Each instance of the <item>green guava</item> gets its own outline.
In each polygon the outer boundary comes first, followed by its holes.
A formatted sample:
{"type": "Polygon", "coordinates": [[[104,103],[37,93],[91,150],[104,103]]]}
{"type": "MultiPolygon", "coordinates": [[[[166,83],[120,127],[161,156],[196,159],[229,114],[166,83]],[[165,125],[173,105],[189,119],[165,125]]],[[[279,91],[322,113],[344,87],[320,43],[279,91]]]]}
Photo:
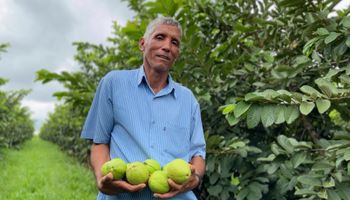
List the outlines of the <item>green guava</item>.
{"type": "Polygon", "coordinates": [[[161,169],[160,163],[156,160],[152,159],[148,159],[144,161],[144,163],[148,170],[150,175],[154,172],[158,170],[162,170],[161,169]]]}
{"type": "Polygon", "coordinates": [[[191,171],[189,163],[182,159],[175,159],[170,162],[164,168],[166,171],[168,177],[178,184],[182,184],[186,182],[190,177],[191,175],[191,171]]]}
{"type": "Polygon", "coordinates": [[[123,178],[125,174],[127,166],[125,162],[121,159],[119,158],[115,158],[115,159],[105,162],[101,168],[102,175],[104,176],[108,174],[110,171],[113,175],[113,179],[118,180],[123,178]]]}
{"type": "Polygon", "coordinates": [[[146,183],[149,177],[149,172],[147,168],[143,163],[139,162],[133,162],[128,164],[127,165],[126,174],[126,178],[129,183],[135,185],[143,183],[146,183]]]}
{"type": "Polygon", "coordinates": [[[154,171],[151,176],[150,176],[148,181],[148,185],[151,191],[155,193],[160,193],[162,194],[168,192],[170,189],[170,187],[168,183],[168,178],[166,172],[159,170],[155,171],[154,171]]]}

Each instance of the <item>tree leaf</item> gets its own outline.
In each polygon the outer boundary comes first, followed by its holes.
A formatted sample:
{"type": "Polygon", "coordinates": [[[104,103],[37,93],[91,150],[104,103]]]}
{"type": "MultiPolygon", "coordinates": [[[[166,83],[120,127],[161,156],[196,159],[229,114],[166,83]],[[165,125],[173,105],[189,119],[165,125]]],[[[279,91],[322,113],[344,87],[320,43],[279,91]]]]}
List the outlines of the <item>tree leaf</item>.
{"type": "Polygon", "coordinates": [[[325,28],[318,28],[316,32],[317,34],[321,36],[328,35],[329,35],[329,31],[325,28]]]}
{"type": "Polygon", "coordinates": [[[325,40],[325,44],[328,44],[332,42],[337,39],[337,37],[341,35],[340,33],[332,32],[325,38],[324,42],[325,40]]]}
{"type": "Polygon", "coordinates": [[[284,122],[285,122],[285,117],[284,112],[285,106],[283,105],[277,105],[274,110],[274,119],[275,119],[274,123],[276,124],[280,124],[284,122]]]}
{"type": "Polygon", "coordinates": [[[304,85],[299,89],[306,94],[308,94],[313,97],[320,97],[321,95],[321,93],[312,87],[307,85],[304,85]]]}
{"type": "Polygon", "coordinates": [[[316,105],[319,113],[322,114],[330,108],[331,104],[331,102],[329,100],[325,99],[317,99],[316,101],[316,105]]]}
{"type": "Polygon", "coordinates": [[[349,48],[350,46],[350,36],[348,36],[345,43],[349,48]]]}
{"type": "Polygon", "coordinates": [[[284,109],[284,116],[287,123],[287,124],[291,124],[293,121],[299,117],[299,111],[297,106],[286,106],[284,109]]]}
{"type": "Polygon", "coordinates": [[[315,106],[316,105],[312,102],[305,102],[305,101],[301,103],[299,108],[301,113],[304,115],[308,115],[313,109],[315,106]]]}
{"type": "Polygon", "coordinates": [[[263,106],[261,114],[261,121],[264,127],[268,127],[272,125],[275,120],[274,119],[274,109],[275,107],[271,105],[267,105],[263,106]]]}
{"type": "Polygon", "coordinates": [[[234,104],[230,104],[226,106],[225,106],[222,112],[222,114],[226,115],[227,114],[231,112],[235,109],[236,105],[234,104]]]}
{"type": "Polygon", "coordinates": [[[293,164],[293,167],[296,168],[305,161],[307,156],[306,153],[307,152],[302,151],[300,152],[296,152],[298,153],[294,154],[291,160],[293,164]]]}
{"type": "Polygon", "coordinates": [[[240,101],[236,106],[236,108],[234,110],[234,114],[236,118],[238,118],[248,110],[251,105],[251,103],[249,104],[243,101],[240,101]]]}
{"type": "Polygon", "coordinates": [[[256,127],[259,123],[261,118],[261,114],[262,108],[258,105],[254,105],[252,106],[251,106],[247,113],[247,117],[246,119],[248,128],[250,129],[256,127]]]}
{"type": "Polygon", "coordinates": [[[315,186],[322,186],[322,183],[320,179],[313,177],[309,175],[304,175],[300,176],[297,178],[298,182],[299,182],[306,185],[315,186]]]}
{"type": "Polygon", "coordinates": [[[225,117],[228,122],[230,126],[233,126],[237,124],[240,120],[240,119],[235,117],[233,113],[230,113],[225,116],[225,117]]]}

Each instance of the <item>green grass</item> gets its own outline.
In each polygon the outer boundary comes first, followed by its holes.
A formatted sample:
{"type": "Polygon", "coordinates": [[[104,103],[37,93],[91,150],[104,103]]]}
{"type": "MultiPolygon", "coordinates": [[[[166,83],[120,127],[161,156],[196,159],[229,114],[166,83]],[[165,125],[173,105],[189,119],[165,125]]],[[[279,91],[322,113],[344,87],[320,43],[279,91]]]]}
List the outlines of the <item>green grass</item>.
{"type": "Polygon", "coordinates": [[[42,140],[37,136],[25,143],[23,147],[19,150],[10,150],[6,149],[1,152],[0,169],[0,199],[12,200],[13,199],[40,200],[83,200],[96,199],[97,191],[92,172],[72,158],[61,152],[57,146],[42,140]]]}

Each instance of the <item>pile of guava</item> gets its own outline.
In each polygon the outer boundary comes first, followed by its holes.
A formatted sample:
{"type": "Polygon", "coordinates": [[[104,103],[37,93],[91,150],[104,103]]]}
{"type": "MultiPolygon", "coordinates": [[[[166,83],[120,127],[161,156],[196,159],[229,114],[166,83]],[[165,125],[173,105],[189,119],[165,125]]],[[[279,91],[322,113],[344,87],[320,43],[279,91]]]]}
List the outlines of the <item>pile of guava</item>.
{"type": "Polygon", "coordinates": [[[178,184],[183,184],[189,179],[191,175],[191,171],[189,163],[182,159],[175,159],[171,161],[162,167],[158,161],[153,159],[148,159],[143,162],[139,162],[139,161],[127,163],[119,158],[115,158],[103,164],[101,168],[102,175],[106,175],[111,172],[113,175],[113,179],[118,180],[125,180],[129,183],[135,185],[143,183],[146,183],[152,192],[157,193],[166,193],[171,189],[168,183],[168,179],[172,180],[178,184]]]}

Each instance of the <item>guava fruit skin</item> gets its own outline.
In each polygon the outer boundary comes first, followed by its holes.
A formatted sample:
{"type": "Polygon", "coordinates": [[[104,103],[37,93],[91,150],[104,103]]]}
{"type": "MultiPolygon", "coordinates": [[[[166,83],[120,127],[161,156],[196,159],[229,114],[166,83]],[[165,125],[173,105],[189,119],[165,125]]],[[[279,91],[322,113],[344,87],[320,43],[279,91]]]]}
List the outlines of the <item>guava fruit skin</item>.
{"type": "Polygon", "coordinates": [[[161,168],[160,163],[156,160],[152,159],[148,159],[144,161],[144,163],[146,166],[148,170],[150,175],[154,172],[160,170],[161,170],[161,168]]]}
{"type": "Polygon", "coordinates": [[[190,177],[191,175],[191,171],[189,163],[182,159],[175,159],[170,162],[164,168],[166,172],[168,177],[178,184],[182,184],[186,182],[190,177]]]}
{"type": "Polygon", "coordinates": [[[149,177],[149,172],[147,168],[143,163],[139,162],[133,162],[127,164],[126,174],[126,178],[129,183],[135,185],[147,182],[149,177]]]}
{"type": "Polygon", "coordinates": [[[110,171],[113,175],[113,179],[117,180],[121,179],[125,176],[126,168],[127,165],[126,164],[122,159],[118,158],[115,158],[111,160],[104,163],[102,167],[101,168],[102,175],[104,176],[108,174],[110,171]]]}
{"type": "Polygon", "coordinates": [[[155,193],[159,193],[162,194],[167,193],[170,189],[170,187],[168,183],[168,178],[166,172],[159,170],[155,171],[150,176],[148,181],[148,185],[151,191],[155,193]]]}

